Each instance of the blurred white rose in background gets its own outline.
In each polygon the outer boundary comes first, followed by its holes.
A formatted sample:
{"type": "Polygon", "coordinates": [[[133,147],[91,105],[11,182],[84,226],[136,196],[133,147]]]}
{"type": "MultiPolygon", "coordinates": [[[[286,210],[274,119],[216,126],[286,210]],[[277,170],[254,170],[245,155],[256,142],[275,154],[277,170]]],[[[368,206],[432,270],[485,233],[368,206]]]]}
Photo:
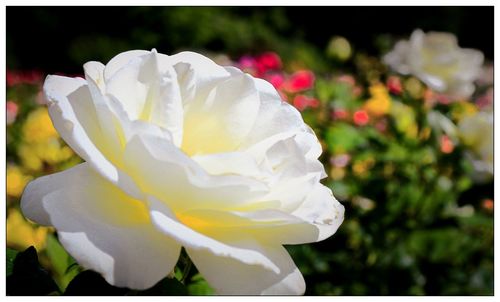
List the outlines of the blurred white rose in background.
{"type": "Polygon", "coordinates": [[[461,120],[458,125],[459,133],[461,139],[468,148],[466,155],[472,163],[474,170],[474,172],[472,176],[475,181],[482,182],[489,180],[493,175],[494,165],[493,167],[494,149],[493,124],[493,111],[481,111],[472,115],[468,115],[461,120]]]}
{"type": "Polygon", "coordinates": [[[405,75],[413,75],[417,77],[435,91],[446,94],[454,98],[467,98],[471,96],[475,89],[473,82],[479,77],[482,71],[481,69],[484,59],[483,53],[480,50],[460,48],[454,35],[450,33],[438,32],[431,32],[425,33],[421,30],[417,28],[412,34],[409,40],[404,40],[398,41],[392,51],[391,51],[384,56],[383,61],[391,67],[395,71],[405,75]]]}

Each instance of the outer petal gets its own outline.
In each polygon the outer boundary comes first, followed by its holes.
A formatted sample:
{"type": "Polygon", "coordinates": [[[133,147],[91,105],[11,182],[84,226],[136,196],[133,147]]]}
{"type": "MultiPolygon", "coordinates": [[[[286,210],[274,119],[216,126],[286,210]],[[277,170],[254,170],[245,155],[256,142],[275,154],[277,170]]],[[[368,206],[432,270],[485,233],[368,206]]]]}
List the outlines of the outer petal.
{"type": "Polygon", "coordinates": [[[148,199],[151,217],[153,224],[162,232],[178,241],[185,247],[194,250],[206,251],[212,254],[231,258],[244,263],[261,267],[264,270],[270,270],[278,274],[280,269],[270,260],[264,255],[257,251],[242,248],[221,242],[197,232],[186,226],[177,219],[175,215],[165,204],[154,197],[150,196],[148,199]]]}
{"type": "Polygon", "coordinates": [[[152,225],[147,211],[143,203],[128,196],[91,169],[88,164],[84,163],[63,172],[39,178],[28,185],[22,198],[21,205],[24,214],[29,218],[42,224],[53,225],[58,231],[59,239],[68,252],[83,266],[101,273],[108,282],[116,286],[143,289],[150,287],[166,276],[175,267],[180,251],[180,245],[173,240],[157,231],[152,225]]]}
{"type": "Polygon", "coordinates": [[[242,211],[197,210],[183,212],[177,215],[181,222],[195,230],[210,237],[226,242],[239,241],[242,237],[249,238],[254,238],[261,242],[265,242],[275,244],[297,244],[317,241],[319,232],[316,226],[309,222],[281,211],[267,208],[242,211]]]}
{"type": "Polygon", "coordinates": [[[305,282],[300,272],[295,265],[285,248],[281,246],[264,246],[254,243],[241,244],[241,246],[263,254],[280,268],[280,274],[268,271],[257,265],[249,265],[228,257],[223,257],[216,255],[204,250],[195,250],[187,247],[187,252],[196,267],[218,294],[227,295],[302,295],[305,291],[305,282]],[[225,268],[224,273],[219,272],[221,267],[225,268]]]}
{"type": "Polygon", "coordinates": [[[61,136],[76,153],[85,160],[97,171],[107,179],[118,185],[129,194],[137,197],[141,194],[128,176],[116,167],[111,161],[119,162],[119,159],[108,159],[102,152],[115,156],[117,155],[112,149],[109,153],[106,148],[109,147],[98,126],[97,114],[94,107],[91,106],[92,102],[90,98],[88,89],[83,79],[57,76],[48,76],[44,85],[44,90],[49,100],[49,113],[55,128],[61,136]],[[100,150],[96,144],[100,145],[103,151],[100,150]],[[78,113],[74,109],[79,107],[78,113]],[[73,105],[78,106],[73,109],[73,105]]]}
{"type": "Polygon", "coordinates": [[[317,227],[320,232],[316,241],[320,241],[329,237],[335,233],[343,221],[344,219],[344,206],[337,201],[333,195],[330,189],[319,183],[318,183],[310,193],[300,207],[291,214],[294,215],[304,220],[309,222],[317,227]]]}

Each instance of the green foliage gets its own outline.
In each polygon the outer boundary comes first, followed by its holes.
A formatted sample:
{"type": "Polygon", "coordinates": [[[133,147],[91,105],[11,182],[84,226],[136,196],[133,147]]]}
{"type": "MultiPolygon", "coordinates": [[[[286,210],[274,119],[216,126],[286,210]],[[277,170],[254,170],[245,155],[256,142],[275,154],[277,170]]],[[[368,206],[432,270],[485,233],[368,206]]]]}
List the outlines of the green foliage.
{"type": "Polygon", "coordinates": [[[213,295],[214,291],[207,282],[200,274],[196,274],[191,278],[190,282],[187,287],[187,288],[189,295],[213,295]]]}
{"type": "Polygon", "coordinates": [[[13,249],[7,248],[6,253],[6,276],[8,276],[12,274],[14,265],[14,261],[18,253],[19,252],[13,249]]]}
{"type": "MultiPolygon", "coordinates": [[[[22,252],[18,252],[13,262],[11,274],[7,278],[7,295],[21,295],[25,296],[32,295],[43,295],[56,294],[60,291],[56,284],[50,276],[48,272],[43,269],[38,262],[38,258],[36,250],[34,247],[30,247],[22,252]]],[[[13,256],[14,252],[10,251],[8,254],[8,259],[13,256]]]]}
{"type": "Polygon", "coordinates": [[[175,278],[170,278],[166,277],[151,288],[144,291],[140,291],[136,292],[137,295],[154,296],[164,296],[171,295],[176,296],[187,295],[188,292],[186,286],[175,278]]]}
{"type": "Polygon", "coordinates": [[[76,262],[65,250],[58,241],[52,233],[47,237],[46,246],[46,253],[52,265],[52,268],[56,276],[56,280],[59,285],[60,289],[65,289],[73,278],[78,274],[80,270],[76,262]]]}
{"type": "Polygon", "coordinates": [[[99,274],[92,271],[88,270],[82,272],[75,277],[68,285],[64,294],[68,296],[114,296],[123,295],[129,291],[125,288],[121,288],[115,287],[106,282],[104,278],[99,274]]]}

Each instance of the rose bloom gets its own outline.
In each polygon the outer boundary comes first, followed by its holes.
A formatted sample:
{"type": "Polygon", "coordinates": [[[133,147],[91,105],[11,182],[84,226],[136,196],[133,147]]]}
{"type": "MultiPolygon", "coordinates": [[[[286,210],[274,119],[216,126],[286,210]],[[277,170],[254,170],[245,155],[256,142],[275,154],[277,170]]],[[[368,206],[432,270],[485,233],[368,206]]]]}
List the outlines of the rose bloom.
{"type": "Polygon", "coordinates": [[[449,33],[435,32],[430,32],[426,34],[420,30],[415,30],[408,41],[404,40],[397,42],[393,50],[386,54],[383,59],[391,68],[400,73],[406,75],[410,74],[416,76],[430,87],[438,92],[445,93],[455,98],[467,98],[471,96],[475,89],[473,82],[479,77],[482,71],[481,68],[484,58],[483,53],[477,50],[460,48],[454,35],[449,33]]]}
{"type": "Polygon", "coordinates": [[[483,112],[482,111],[475,114],[466,116],[458,123],[458,128],[462,141],[468,148],[466,155],[472,163],[474,169],[473,178],[478,183],[489,181],[493,177],[494,169],[494,137],[493,112],[489,111],[483,112]]]}
{"type": "Polygon", "coordinates": [[[344,208],[333,196],[331,191],[318,181],[327,175],[320,161],[321,145],[313,132],[304,122],[296,109],[281,100],[276,90],[265,80],[257,79],[233,67],[222,67],[202,55],[186,51],[169,57],[154,51],[133,50],[119,54],[106,65],[91,61],[84,65],[85,79],[48,75],[44,85],[53,124],[62,137],[86,162],[62,172],[38,178],[27,186],[21,201],[22,212],[37,223],[54,226],[64,247],[83,267],[97,271],[110,283],[116,286],[137,289],[149,288],[173,271],[183,246],[196,267],[218,294],[304,294],[305,288],[304,279],[283,245],[316,242],[330,237],[343,221],[344,208]]]}

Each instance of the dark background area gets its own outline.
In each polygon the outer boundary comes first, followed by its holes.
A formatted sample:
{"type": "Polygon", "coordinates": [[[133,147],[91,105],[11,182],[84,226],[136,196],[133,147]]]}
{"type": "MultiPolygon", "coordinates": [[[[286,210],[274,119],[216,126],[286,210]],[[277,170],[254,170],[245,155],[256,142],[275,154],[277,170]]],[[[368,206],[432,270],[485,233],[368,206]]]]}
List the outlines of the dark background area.
{"type": "Polygon", "coordinates": [[[494,12],[493,7],[208,7],[7,7],[7,67],[13,69],[39,69],[46,72],[80,73],[83,62],[91,60],[106,61],[120,51],[142,48],[146,49],[155,48],[164,53],[172,53],[182,49],[202,49],[227,53],[233,57],[248,52],[256,52],[273,49],[286,59],[295,56],[289,48],[301,48],[305,42],[320,50],[325,48],[330,38],[335,35],[345,36],[360,50],[377,55],[377,36],[389,34],[393,37],[407,38],[415,28],[456,33],[459,39],[460,46],[481,49],[489,60],[493,60],[493,28],[494,12]]]}

